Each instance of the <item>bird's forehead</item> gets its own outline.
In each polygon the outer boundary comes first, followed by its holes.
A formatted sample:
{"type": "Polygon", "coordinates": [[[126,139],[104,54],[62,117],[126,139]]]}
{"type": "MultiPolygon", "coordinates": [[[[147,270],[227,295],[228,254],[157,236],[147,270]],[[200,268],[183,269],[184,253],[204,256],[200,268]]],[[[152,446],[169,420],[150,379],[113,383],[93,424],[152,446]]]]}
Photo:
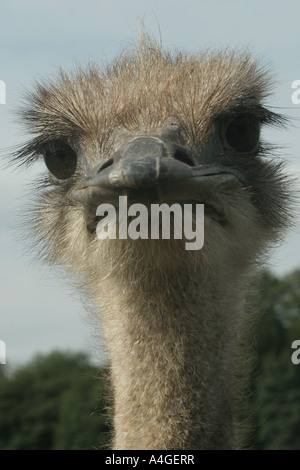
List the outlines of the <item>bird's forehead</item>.
{"type": "Polygon", "coordinates": [[[39,91],[30,115],[37,128],[38,132],[57,133],[69,135],[75,135],[85,142],[97,141],[97,145],[103,148],[122,138],[122,132],[135,134],[139,133],[156,132],[174,118],[181,128],[186,142],[194,146],[213,130],[212,122],[222,114],[234,111],[237,106],[257,106],[263,97],[268,94],[268,77],[248,56],[229,54],[211,54],[205,53],[194,56],[175,55],[170,57],[159,51],[142,55],[137,52],[130,57],[126,54],[104,69],[91,65],[89,70],[78,70],[72,75],[63,74],[50,90],[39,91]]]}

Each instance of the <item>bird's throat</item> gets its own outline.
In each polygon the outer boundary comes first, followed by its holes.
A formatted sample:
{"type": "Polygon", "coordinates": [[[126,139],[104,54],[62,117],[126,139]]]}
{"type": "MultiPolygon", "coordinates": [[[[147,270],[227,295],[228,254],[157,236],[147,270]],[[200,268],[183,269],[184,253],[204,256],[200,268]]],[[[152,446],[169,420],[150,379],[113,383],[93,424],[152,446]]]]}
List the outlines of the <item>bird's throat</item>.
{"type": "Polygon", "coordinates": [[[114,284],[115,290],[111,288],[101,299],[103,314],[103,328],[110,355],[112,384],[115,401],[114,407],[115,449],[227,449],[236,448],[234,418],[236,378],[235,352],[239,335],[237,331],[237,312],[232,308],[232,299],[219,298],[222,307],[216,305],[216,297],[223,293],[191,281],[182,289],[177,285],[182,277],[174,273],[166,283],[149,282],[145,284],[142,278],[133,283],[130,288],[114,284]]]}

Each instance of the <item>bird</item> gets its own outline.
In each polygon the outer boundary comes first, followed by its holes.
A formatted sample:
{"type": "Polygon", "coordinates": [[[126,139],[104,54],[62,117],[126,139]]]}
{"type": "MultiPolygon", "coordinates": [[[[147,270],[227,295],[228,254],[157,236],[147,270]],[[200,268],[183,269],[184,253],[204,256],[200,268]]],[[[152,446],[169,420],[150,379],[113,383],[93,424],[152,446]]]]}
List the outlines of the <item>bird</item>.
{"type": "Polygon", "coordinates": [[[266,125],[285,125],[285,118],[270,110],[265,103],[272,91],[273,81],[270,71],[248,52],[229,48],[192,52],[165,49],[149,35],[143,34],[133,46],[126,48],[109,63],[78,66],[70,73],[60,69],[55,79],[38,81],[18,114],[30,133],[30,139],[15,152],[12,159],[20,165],[44,161],[44,174],[34,187],[34,206],[31,210],[32,235],[46,263],[63,268],[67,279],[71,278],[95,317],[98,329],[102,329],[109,358],[110,381],[113,398],[111,447],[116,450],[137,450],[236,449],[242,447],[239,417],[244,369],[247,363],[247,347],[251,342],[251,328],[256,316],[248,307],[248,296],[252,283],[265,261],[270,248],[280,241],[290,221],[290,185],[281,160],[274,157],[274,147],[263,141],[261,135],[266,125]],[[114,207],[117,215],[120,210],[120,197],[125,197],[129,205],[142,204],[149,210],[153,204],[177,205],[181,210],[188,204],[195,223],[198,205],[204,207],[203,232],[204,243],[201,249],[186,249],[186,238],[97,237],[97,228],[102,219],[96,209],[102,204],[114,207]]]}

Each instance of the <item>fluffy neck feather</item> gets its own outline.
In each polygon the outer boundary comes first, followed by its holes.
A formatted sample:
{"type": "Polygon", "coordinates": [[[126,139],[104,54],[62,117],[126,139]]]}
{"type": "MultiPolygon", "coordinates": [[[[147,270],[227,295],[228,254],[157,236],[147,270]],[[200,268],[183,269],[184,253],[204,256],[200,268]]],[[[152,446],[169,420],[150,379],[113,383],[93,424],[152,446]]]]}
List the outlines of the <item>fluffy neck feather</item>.
{"type": "Polygon", "coordinates": [[[236,393],[238,388],[237,356],[240,352],[241,330],[244,316],[241,312],[243,301],[243,282],[241,277],[230,278],[224,268],[212,279],[209,272],[195,268],[192,278],[187,268],[166,270],[152,270],[147,273],[135,264],[131,271],[131,279],[125,279],[119,270],[102,281],[102,291],[99,301],[102,312],[103,329],[110,355],[112,382],[115,401],[114,409],[115,449],[200,449],[237,448],[235,419],[236,393]]]}

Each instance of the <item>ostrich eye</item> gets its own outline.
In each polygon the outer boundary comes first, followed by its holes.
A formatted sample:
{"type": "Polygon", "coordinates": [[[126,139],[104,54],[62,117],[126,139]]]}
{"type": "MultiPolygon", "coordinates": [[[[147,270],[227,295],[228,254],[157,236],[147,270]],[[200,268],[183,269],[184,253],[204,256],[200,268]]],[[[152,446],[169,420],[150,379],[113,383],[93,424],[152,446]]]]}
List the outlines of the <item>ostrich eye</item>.
{"type": "Polygon", "coordinates": [[[62,142],[53,142],[47,146],[43,153],[45,162],[47,167],[52,174],[59,179],[66,180],[74,174],[76,168],[77,158],[76,153],[72,150],[70,146],[62,142]]]}
{"type": "Polygon", "coordinates": [[[224,134],[227,145],[236,151],[240,153],[246,153],[253,152],[257,150],[259,141],[260,133],[260,121],[254,117],[249,115],[238,115],[235,119],[229,122],[225,128],[225,132],[224,134]]]}

